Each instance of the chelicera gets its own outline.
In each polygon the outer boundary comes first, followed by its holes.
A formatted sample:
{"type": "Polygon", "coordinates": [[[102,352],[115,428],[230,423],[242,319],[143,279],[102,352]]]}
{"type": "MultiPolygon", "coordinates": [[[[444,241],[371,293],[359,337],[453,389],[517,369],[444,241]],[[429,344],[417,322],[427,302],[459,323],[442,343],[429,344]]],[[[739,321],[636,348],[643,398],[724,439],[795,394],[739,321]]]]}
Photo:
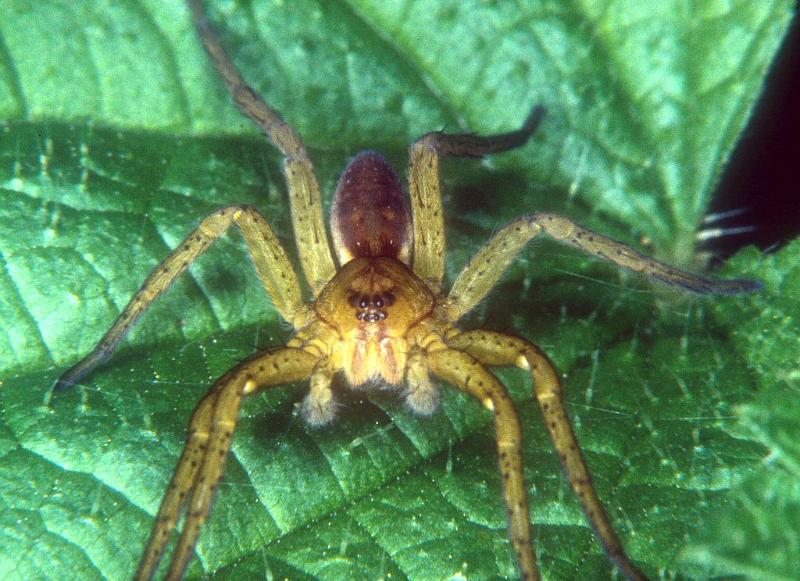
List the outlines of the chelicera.
{"type": "Polygon", "coordinates": [[[409,196],[395,172],[377,152],[357,154],[342,174],[335,193],[331,221],[332,246],[324,224],[319,183],[300,137],[244,80],[208,24],[199,0],[188,0],[201,39],[239,108],[256,123],[282,153],[301,268],[312,294],[308,299],[287,255],[264,217],[251,205],[225,207],[211,214],[152,272],[92,353],[66,372],[55,385],[56,390],[74,385],[107,360],[140,316],[232,224],[241,230],[256,270],[277,310],[295,329],[287,346],[258,352],[223,375],[198,404],[190,422],[188,440],[164,499],[135,577],[149,580],[155,573],[182,512],[187,516],[166,577],[181,579],[191,558],[229,453],[242,399],[265,389],[307,379],[311,385],[302,405],[303,416],[312,427],[330,423],[336,416],[335,375],[352,389],[376,381],[397,390],[415,413],[428,417],[440,406],[437,379],[471,395],[493,412],[503,495],[508,512],[509,534],[523,579],[539,579],[522,464],[522,427],[513,401],[490,367],[515,365],[532,373],[535,395],[567,477],[611,563],[628,579],[646,579],[625,551],[598,496],[565,409],[559,375],[547,356],[527,339],[488,330],[462,331],[457,323],[489,293],[528,241],[543,233],[621,267],[697,293],[741,293],[759,290],[760,284],[746,280],[717,281],[671,267],[553,213],[537,213],[519,218],[497,232],[460,272],[447,293],[444,289],[445,239],[439,177],[439,162],[446,156],[479,157],[520,147],[530,138],[542,119],[543,108],[534,108],[520,130],[489,136],[435,132],[423,136],[410,147],[409,196]]]}

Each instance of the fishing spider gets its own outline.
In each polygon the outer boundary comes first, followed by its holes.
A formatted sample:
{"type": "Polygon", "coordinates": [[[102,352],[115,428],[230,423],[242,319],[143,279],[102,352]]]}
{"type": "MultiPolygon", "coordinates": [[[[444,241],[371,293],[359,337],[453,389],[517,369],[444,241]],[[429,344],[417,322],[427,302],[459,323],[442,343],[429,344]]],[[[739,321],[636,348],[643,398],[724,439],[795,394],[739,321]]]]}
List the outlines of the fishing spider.
{"type": "Polygon", "coordinates": [[[287,255],[264,217],[253,206],[230,206],[212,213],[152,272],[92,353],[66,372],[55,385],[59,390],[73,385],[107,360],[140,316],[232,224],[241,230],[258,274],[279,313],[296,331],[286,346],[257,353],[220,377],[193,412],[187,443],[164,498],[135,578],[151,579],[182,511],[186,507],[185,523],[166,578],[182,578],[210,508],[230,448],[242,399],[266,388],[308,379],[311,387],[302,404],[303,416],[314,427],[333,421],[337,406],[332,381],[341,372],[351,389],[376,381],[398,390],[411,410],[425,417],[436,411],[440,399],[435,377],[477,398],[494,415],[499,465],[511,539],[523,579],[539,579],[522,465],[522,428],[512,399],[489,367],[516,366],[532,372],[536,397],[567,477],[609,559],[627,579],[646,579],[626,554],[595,489],[564,406],[559,375],[547,356],[535,345],[522,338],[486,330],[461,331],[457,322],[486,297],[527,242],[543,233],[617,265],[697,293],[738,293],[758,290],[759,283],[745,280],[715,281],[668,266],[552,213],[537,213],[519,218],[500,230],[468,263],[445,295],[442,285],[445,263],[445,243],[438,163],[445,156],[478,157],[519,147],[529,139],[542,118],[543,108],[536,107],[519,130],[485,137],[431,132],[410,146],[409,201],[396,174],[379,154],[369,151],[358,154],[343,172],[335,193],[331,221],[334,257],[323,221],[320,187],[300,136],[243,79],[208,24],[199,0],[188,0],[199,35],[238,107],[256,123],[283,155],[294,231],[302,268],[313,298],[305,302],[301,284],[287,255]]]}

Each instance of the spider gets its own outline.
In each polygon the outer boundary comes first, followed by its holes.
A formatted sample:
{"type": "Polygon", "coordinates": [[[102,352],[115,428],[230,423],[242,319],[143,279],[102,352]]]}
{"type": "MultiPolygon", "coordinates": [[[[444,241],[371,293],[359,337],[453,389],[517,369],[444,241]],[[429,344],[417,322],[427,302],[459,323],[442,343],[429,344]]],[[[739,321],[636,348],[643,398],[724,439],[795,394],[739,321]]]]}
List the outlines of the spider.
{"type": "Polygon", "coordinates": [[[251,205],[228,206],[209,215],[151,274],[92,352],[63,374],[53,388],[59,390],[75,385],[108,359],[146,309],[233,224],[241,230],[256,270],[277,311],[295,330],[286,346],[258,352],[220,377],[196,407],[190,422],[188,440],[163,500],[135,578],[148,580],[154,575],[182,511],[186,519],[166,577],[182,579],[209,511],[229,453],[242,399],[270,387],[308,379],[311,388],[302,403],[303,416],[312,427],[332,423],[338,410],[332,381],[340,373],[352,389],[378,381],[398,391],[412,411],[423,417],[434,414],[441,398],[434,377],[467,393],[493,412],[503,495],[508,515],[509,535],[523,579],[541,579],[534,549],[522,460],[522,427],[513,401],[490,367],[516,366],[532,373],[535,395],[567,478],[610,561],[629,580],[647,579],[626,553],[597,494],[565,408],[559,374],[545,353],[524,338],[487,330],[462,331],[456,324],[485,298],[527,243],[542,233],[622,267],[696,293],[732,294],[757,291],[762,285],[752,280],[713,280],[674,268],[552,213],[537,213],[516,219],[496,233],[457,276],[448,293],[444,293],[445,241],[439,174],[439,162],[446,156],[479,157],[520,147],[528,141],[543,118],[544,108],[535,106],[520,130],[494,135],[427,133],[410,147],[409,197],[405,193],[397,174],[376,151],[360,152],[343,171],[334,195],[331,219],[331,245],[324,225],[319,184],[301,139],[294,129],[246,83],[210,27],[199,0],[188,0],[199,36],[238,107],[258,125],[282,154],[300,263],[312,297],[305,301],[299,277],[266,219],[251,205]]]}

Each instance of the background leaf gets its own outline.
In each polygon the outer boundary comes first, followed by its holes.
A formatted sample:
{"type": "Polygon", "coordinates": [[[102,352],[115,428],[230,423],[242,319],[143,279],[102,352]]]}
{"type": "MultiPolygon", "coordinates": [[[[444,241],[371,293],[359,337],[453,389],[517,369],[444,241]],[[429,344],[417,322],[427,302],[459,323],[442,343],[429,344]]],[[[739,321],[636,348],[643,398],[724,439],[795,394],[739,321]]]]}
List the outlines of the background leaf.
{"type": "MultiPolygon", "coordinates": [[[[50,398],[47,388],[61,371],[91,348],[152,268],[210,211],[227,203],[256,202],[293,250],[278,157],[232,106],[200,48],[180,2],[0,2],[0,116],[6,120],[0,139],[0,398],[0,571],[4,577],[61,578],[65,568],[78,578],[130,578],[183,442],[188,416],[214,377],[258,346],[283,344],[289,335],[261,290],[237,235],[221,240],[151,311],[109,365],[78,389],[50,398]]],[[[305,136],[327,192],[343,165],[359,148],[377,147],[402,168],[408,143],[429,129],[501,131],[517,127],[532,103],[545,102],[549,115],[532,145],[484,163],[449,161],[446,176],[451,277],[499,224],[535,209],[555,209],[676,263],[696,266],[692,240],[722,166],[743,127],[791,14],[791,3],[506,3],[232,2],[212,3],[211,16],[245,74],[305,136]]],[[[769,286],[764,296],[716,298],[687,302],[549,243],[529,251],[468,324],[512,331],[540,342],[566,373],[570,409],[599,490],[633,557],[651,574],[770,573],[745,543],[734,560],[704,536],[694,545],[691,534],[722,507],[747,497],[728,488],[757,471],[763,458],[777,449],[769,402],[750,403],[756,390],[772,391],[775,368],[796,374],[796,325],[766,310],[787,297],[789,273],[752,253],[731,268],[731,276],[752,268],[769,286]],[[751,344],[775,336],[786,346],[767,353],[751,344]]],[[[444,578],[460,573],[475,579],[517,575],[506,534],[489,417],[474,403],[447,389],[443,412],[428,421],[411,416],[391,394],[347,394],[341,421],[325,431],[306,428],[294,411],[304,385],[260,395],[246,405],[224,481],[189,575],[225,578],[444,578]]],[[[604,578],[612,574],[563,478],[522,374],[502,374],[519,402],[527,430],[527,472],[539,553],[549,578],[604,578]]]]}
{"type": "Polygon", "coordinates": [[[757,372],[759,395],[736,410],[746,436],[760,442],[771,451],[754,475],[741,479],[732,490],[730,506],[714,517],[699,541],[687,550],[685,556],[688,561],[713,563],[720,569],[743,573],[754,578],[793,579],[800,568],[798,540],[800,533],[800,490],[798,484],[800,473],[800,451],[797,444],[800,393],[800,323],[797,306],[800,302],[800,244],[796,241],[780,253],[749,264],[740,258],[732,266],[747,269],[750,276],[756,276],[765,281],[768,290],[765,296],[746,307],[748,312],[726,305],[717,305],[716,312],[721,319],[731,324],[733,341],[757,372]],[[760,327],[758,321],[767,322],[767,328],[760,327]]]}

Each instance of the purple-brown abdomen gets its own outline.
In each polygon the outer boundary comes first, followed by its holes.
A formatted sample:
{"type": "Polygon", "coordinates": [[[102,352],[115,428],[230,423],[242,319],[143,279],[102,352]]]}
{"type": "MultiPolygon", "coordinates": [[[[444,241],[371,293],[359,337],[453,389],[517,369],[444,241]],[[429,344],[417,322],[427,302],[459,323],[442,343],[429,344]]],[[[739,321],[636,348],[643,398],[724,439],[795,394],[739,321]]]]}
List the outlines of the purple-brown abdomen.
{"type": "Polygon", "coordinates": [[[397,258],[407,263],[411,244],[411,220],[407,197],[396,173],[381,155],[373,151],[366,151],[359,154],[348,164],[339,180],[334,199],[331,218],[334,243],[340,262],[344,264],[355,257],[376,257],[381,256],[397,258]]]}

